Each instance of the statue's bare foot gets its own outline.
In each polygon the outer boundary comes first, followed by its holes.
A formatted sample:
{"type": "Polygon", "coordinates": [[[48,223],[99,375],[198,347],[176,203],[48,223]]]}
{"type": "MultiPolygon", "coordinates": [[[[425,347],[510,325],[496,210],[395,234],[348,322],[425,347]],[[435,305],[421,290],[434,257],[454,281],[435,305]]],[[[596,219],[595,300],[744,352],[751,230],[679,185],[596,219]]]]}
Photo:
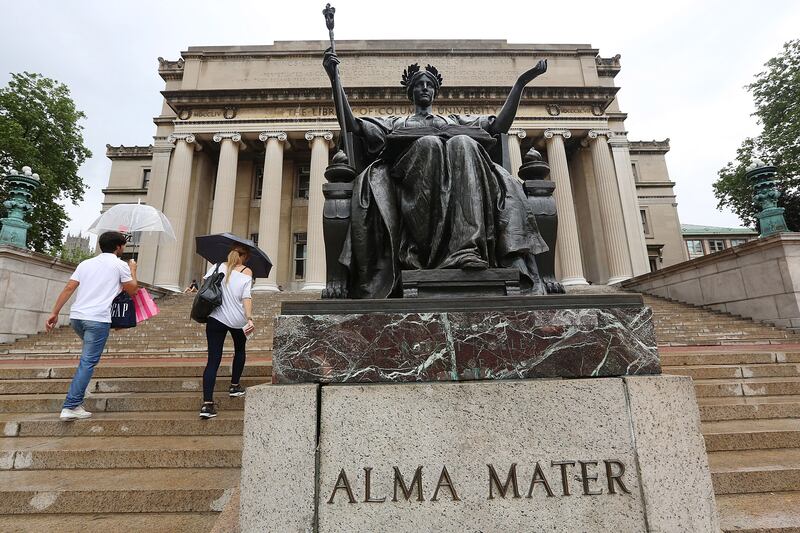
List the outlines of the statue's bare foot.
{"type": "Polygon", "coordinates": [[[562,284],[557,281],[554,277],[546,276],[542,278],[548,295],[549,294],[564,294],[565,290],[562,284]]]}
{"type": "Polygon", "coordinates": [[[348,298],[348,290],[345,282],[338,280],[332,280],[327,282],[326,286],[321,295],[322,299],[344,299],[348,298]]]}

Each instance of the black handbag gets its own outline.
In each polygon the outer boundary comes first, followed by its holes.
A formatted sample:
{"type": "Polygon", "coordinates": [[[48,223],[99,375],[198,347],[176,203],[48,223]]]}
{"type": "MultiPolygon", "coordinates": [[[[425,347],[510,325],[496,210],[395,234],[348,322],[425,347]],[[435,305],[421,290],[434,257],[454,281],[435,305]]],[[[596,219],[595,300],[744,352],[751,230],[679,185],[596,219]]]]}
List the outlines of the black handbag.
{"type": "Polygon", "coordinates": [[[116,329],[131,328],[137,326],[135,305],[132,297],[127,292],[122,291],[113,300],[111,306],[111,328],[116,329]]]}
{"type": "Polygon", "coordinates": [[[201,287],[195,296],[190,315],[192,319],[200,323],[206,323],[209,316],[214,310],[222,304],[222,280],[226,274],[219,272],[221,263],[219,263],[212,274],[204,280],[201,287]]]}

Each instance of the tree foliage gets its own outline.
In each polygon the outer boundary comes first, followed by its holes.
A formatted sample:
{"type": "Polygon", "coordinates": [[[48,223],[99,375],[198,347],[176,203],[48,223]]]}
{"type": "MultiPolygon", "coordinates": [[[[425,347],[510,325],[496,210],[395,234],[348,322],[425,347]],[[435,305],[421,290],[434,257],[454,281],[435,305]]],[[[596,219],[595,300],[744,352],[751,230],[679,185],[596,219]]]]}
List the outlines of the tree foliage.
{"type": "MultiPolygon", "coordinates": [[[[76,205],[83,197],[85,185],[77,170],[91,153],[84,143],[80,121],[85,118],[84,112],[77,110],[66,85],[38,74],[25,72],[21,74],[14,74],[6,87],[0,89],[0,174],[5,175],[12,169],[19,171],[25,165],[40,175],[41,185],[35,192],[32,199],[33,209],[26,219],[32,225],[27,234],[28,247],[41,252],[60,249],[63,231],[68,220],[65,209],[58,200],[67,200],[76,205]]],[[[6,211],[1,202],[8,197],[7,185],[0,179],[0,216],[6,216],[6,211]]]]}
{"type": "Polygon", "coordinates": [[[778,204],[786,209],[785,215],[788,227],[794,231],[800,228],[800,38],[784,44],[782,52],[765,63],[765,70],[755,75],[755,81],[747,86],[753,97],[756,108],[755,115],[763,129],[759,137],[745,139],[737,152],[736,158],[718,172],[719,179],[713,185],[719,208],[728,207],[747,225],[755,224],[758,208],[753,204],[751,187],[745,177],[746,168],[757,158],[778,166],[778,186],[782,194],[778,204]]]}

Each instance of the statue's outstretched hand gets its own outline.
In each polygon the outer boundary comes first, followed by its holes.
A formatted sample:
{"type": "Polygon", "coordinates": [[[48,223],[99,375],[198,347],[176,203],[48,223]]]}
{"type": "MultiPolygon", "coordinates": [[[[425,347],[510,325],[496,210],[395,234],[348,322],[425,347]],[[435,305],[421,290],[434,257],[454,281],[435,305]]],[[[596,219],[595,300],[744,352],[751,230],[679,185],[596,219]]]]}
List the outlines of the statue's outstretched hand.
{"type": "Polygon", "coordinates": [[[518,80],[520,84],[526,85],[534,79],[544,73],[547,69],[547,59],[542,59],[531,69],[527,71],[520,76],[518,80]]]}
{"type": "Polygon", "coordinates": [[[323,66],[330,79],[333,79],[337,68],[340,62],[337,55],[329,48],[324,52],[323,62],[323,66]]]}

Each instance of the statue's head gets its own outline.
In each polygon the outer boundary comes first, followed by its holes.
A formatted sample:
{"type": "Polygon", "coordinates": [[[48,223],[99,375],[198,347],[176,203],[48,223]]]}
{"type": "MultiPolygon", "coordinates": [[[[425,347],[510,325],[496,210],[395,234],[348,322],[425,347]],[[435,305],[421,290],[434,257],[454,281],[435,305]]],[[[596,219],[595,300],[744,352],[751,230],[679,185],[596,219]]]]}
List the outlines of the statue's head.
{"type": "Polygon", "coordinates": [[[405,88],[408,99],[415,103],[415,85],[418,93],[423,85],[434,90],[430,98],[431,103],[436,96],[442,84],[443,80],[437,69],[429,64],[426,66],[424,71],[420,69],[419,65],[416,63],[409,66],[404,70],[401,81],[401,85],[405,88]]]}

